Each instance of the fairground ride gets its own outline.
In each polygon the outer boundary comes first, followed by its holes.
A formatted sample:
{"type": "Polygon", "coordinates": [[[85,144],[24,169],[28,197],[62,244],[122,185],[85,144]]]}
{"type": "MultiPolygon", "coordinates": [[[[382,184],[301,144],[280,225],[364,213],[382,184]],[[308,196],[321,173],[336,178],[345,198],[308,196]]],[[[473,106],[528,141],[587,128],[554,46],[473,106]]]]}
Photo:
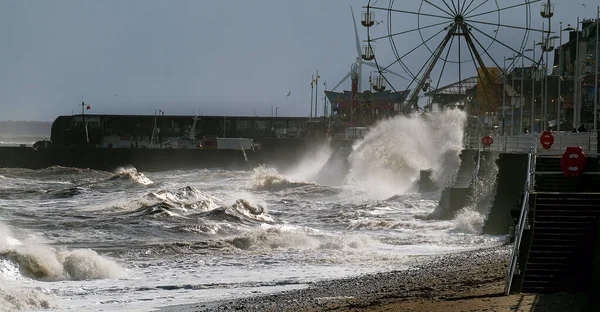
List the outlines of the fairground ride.
{"type": "Polygon", "coordinates": [[[500,1],[480,0],[454,0],[428,1],[404,0],[400,1],[370,0],[361,13],[361,24],[366,27],[368,38],[362,48],[362,58],[375,61],[378,76],[371,80],[376,83],[375,90],[382,91],[388,88],[397,92],[403,90],[410,93],[404,99],[398,113],[406,114],[424,109],[418,103],[424,92],[432,93],[448,84],[458,83],[458,103],[471,115],[480,115],[486,112],[496,112],[504,107],[502,100],[503,84],[508,73],[525,59],[537,63],[525,54],[530,32],[544,33],[543,29],[532,28],[531,5],[541,0],[504,0],[500,1]],[[407,85],[393,84],[390,75],[391,71],[401,72],[411,80],[407,85]],[[459,84],[476,78],[477,84],[476,96],[467,96],[466,89],[459,84]],[[512,61],[508,64],[503,64],[503,59],[512,61]]]}

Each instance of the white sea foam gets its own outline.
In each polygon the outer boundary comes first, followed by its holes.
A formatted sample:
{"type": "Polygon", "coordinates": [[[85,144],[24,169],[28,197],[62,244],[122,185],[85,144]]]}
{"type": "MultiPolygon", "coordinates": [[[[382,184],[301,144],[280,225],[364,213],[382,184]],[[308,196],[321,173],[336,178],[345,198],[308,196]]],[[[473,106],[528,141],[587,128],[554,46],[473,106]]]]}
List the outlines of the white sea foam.
{"type": "Polygon", "coordinates": [[[21,285],[21,280],[23,276],[20,273],[19,266],[15,263],[4,257],[2,255],[14,248],[19,248],[22,244],[19,240],[13,237],[8,227],[0,222],[0,312],[57,308],[57,303],[56,298],[40,288],[32,288],[21,285]]]}
{"type": "Polygon", "coordinates": [[[16,285],[14,281],[7,281],[0,277],[0,312],[26,311],[55,309],[59,307],[57,298],[40,288],[29,288],[17,285],[16,285]]]}
{"type": "Polygon", "coordinates": [[[477,211],[470,207],[466,207],[457,212],[456,216],[453,220],[455,224],[457,230],[461,232],[473,234],[478,234],[482,231],[485,221],[485,216],[481,213],[477,211]]]}
{"type": "Polygon", "coordinates": [[[418,177],[420,170],[433,169],[432,179],[443,182],[444,177],[457,170],[460,163],[458,156],[460,152],[463,135],[463,129],[466,116],[464,112],[457,110],[447,110],[443,112],[425,116],[419,115],[401,116],[381,121],[368,132],[363,140],[357,141],[349,158],[351,170],[349,180],[358,187],[368,190],[371,195],[377,198],[384,198],[405,192],[411,188],[418,177]]]}

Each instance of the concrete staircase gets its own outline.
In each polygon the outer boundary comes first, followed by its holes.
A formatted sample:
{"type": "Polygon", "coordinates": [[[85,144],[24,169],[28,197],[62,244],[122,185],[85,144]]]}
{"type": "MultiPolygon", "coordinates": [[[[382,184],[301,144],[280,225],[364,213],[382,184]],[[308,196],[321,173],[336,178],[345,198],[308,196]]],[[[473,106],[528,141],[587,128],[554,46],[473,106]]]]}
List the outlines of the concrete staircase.
{"type": "Polygon", "coordinates": [[[530,217],[532,223],[529,250],[525,265],[522,281],[521,292],[537,293],[558,292],[583,292],[588,289],[590,280],[588,278],[592,269],[593,243],[596,237],[598,215],[600,214],[600,194],[584,193],[540,193],[534,193],[530,199],[530,203],[532,210],[530,217]]]}
{"type": "Polygon", "coordinates": [[[600,215],[600,183],[598,183],[598,175],[590,173],[598,172],[598,159],[588,159],[585,174],[575,177],[567,177],[562,174],[559,157],[537,157],[534,191],[530,194],[529,205],[528,229],[524,231],[519,252],[518,274],[513,278],[512,291],[532,293],[588,292],[593,282],[591,277],[594,270],[594,247],[597,241],[598,231],[598,219],[600,215]]]}

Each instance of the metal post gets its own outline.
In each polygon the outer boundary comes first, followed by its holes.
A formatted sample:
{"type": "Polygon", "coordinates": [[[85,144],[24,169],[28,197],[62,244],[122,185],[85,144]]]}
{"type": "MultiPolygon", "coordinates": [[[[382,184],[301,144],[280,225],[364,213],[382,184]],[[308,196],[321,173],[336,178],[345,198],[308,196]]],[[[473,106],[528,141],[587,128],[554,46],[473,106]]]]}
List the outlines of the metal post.
{"type": "Polygon", "coordinates": [[[561,91],[562,69],[563,56],[562,45],[562,33],[563,31],[562,22],[559,22],[559,50],[558,57],[559,55],[558,75],[558,88],[557,95],[558,93],[557,100],[557,131],[560,132],[561,114],[561,91]]]}
{"type": "Polygon", "coordinates": [[[519,99],[520,109],[520,125],[519,129],[520,133],[524,133],[523,128],[523,115],[524,97],[524,93],[523,95],[524,89],[524,56],[521,51],[521,78],[520,76],[521,81],[520,90],[519,95],[520,95],[519,99]]]}
{"type": "Polygon", "coordinates": [[[318,81],[320,77],[317,69],[317,76],[315,82],[315,102],[314,117],[317,118],[318,116],[318,81]]]}
{"type": "Polygon", "coordinates": [[[506,57],[504,57],[503,70],[504,72],[503,77],[502,96],[503,94],[502,101],[502,134],[504,137],[505,133],[505,110],[506,102],[505,104],[506,92],[505,88],[506,82],[506,57]]]}
{"type": "Polygon", "coordinates": [[[598,80],[599,79],[598,74],[598,69],[600,66],[599,48],[600,16],[600,5],[597,8],[596,30],[595,47],[596,47],[595,52],[596,59],[595,64],[595,69],[594,82],[595,86],[594,91],[594,111],[593,109],[594,117],[594,131],[597,131],[598,103],[598,96],[599,91],[598,80]]]}
{"type": "Polygon", "coordinates": [[[313,113],[313,100],[314,82],[314,73],[311,77],[311,105],[310,110],[309,121],[311,120],[313,113]]]}
{"type": "Polygon", "coordinates": [[[548,48],[549,41],[547,38],[546,47],[546,52],[545,50],[546,57],[545,62],[546,64],[544,70],[544,125],[543,130],[549,130],[547,129],[548,123],[548,71],[549,53],[548,48]]]}
{"type": "MultiPolygon", "coordinates": [[[[323,108],[324,110],[323,117],[327,117],[327,99],[326,94],[323,99],[324,101],[323,108]]],[[[326,79],[324,82],[324,88],[325,90],[323,91],[326,91],[327,85],[326,79]]]]}
{"type": "MultiPolygon", "coordinates": [[[[515,94],[513,93],[511,97],[511,136],[515,135],[514,134],[514,102],[515,94]]],[[[513,90],[514,93],[514,78],[515,80],[514,73],[514,68],[513,66],[513,71],[511,74],[511,87],[513,90]]],[[[515,56],[514,53],[512,59],[514,63],[515,56]]]]}
{"type": "MultiPolygon", "coordinates": [[[[535,123],[535,84],[537,68],[537,64],[534,63],[534,65],[531,78],[532,78],[531,99],[531,120],[530,125],[531,129],[531,133],[534,133],[535,123]]],[[[534,40],[533,45],[533,59],[535,63],[535,50],[536,44],[534,40]]]]}
{"type": "Polygon", "coordinates": [[[578,84],[579,76],[579,27],[580,21],[579,23],[579,17],[577,18],[576,35],[576,44],[574,66],[575,64],[573,79],[574,77],[574,82],[573,105],[573,127],[577,129],[578,123],[578,119],[579,112],[578,114],[579,108],[578,110],[579,102],[579,89],[578,91],[579,83],[578,84]]]}

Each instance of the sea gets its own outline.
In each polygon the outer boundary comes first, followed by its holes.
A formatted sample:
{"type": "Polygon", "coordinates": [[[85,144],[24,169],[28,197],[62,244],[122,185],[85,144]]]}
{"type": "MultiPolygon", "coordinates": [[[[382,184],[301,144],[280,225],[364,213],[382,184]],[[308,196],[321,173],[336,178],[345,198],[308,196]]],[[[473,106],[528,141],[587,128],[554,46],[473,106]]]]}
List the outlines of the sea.
{"type": "Polygon", "coordinates": [[[476,183],[476,191],[466,207],[447,220],[428,218],[438,207],[442,187],[450,182],[458,167],[466,117],[463,112],[450,110],[426,116],[405,116],[388,119],[377,124],[331,169],[336,152],[327,146],[306,152],[302,160],[286,168],[276,168],[264,165],[246,170],[202,169],[143,173],[132,167],[124,167],[111,172],[57,166],[38,170],[0,168],[0,311],[153,311],[165,306],[233,299],[304,288],[317,281],[373,273],[407,269],[431,256],[505,244],[506,237],[481,234],[493,196],[495,176],[494,171],[476,183]],[[420,170],[430,169],[438,190],[418,192],[420,170]]]}

